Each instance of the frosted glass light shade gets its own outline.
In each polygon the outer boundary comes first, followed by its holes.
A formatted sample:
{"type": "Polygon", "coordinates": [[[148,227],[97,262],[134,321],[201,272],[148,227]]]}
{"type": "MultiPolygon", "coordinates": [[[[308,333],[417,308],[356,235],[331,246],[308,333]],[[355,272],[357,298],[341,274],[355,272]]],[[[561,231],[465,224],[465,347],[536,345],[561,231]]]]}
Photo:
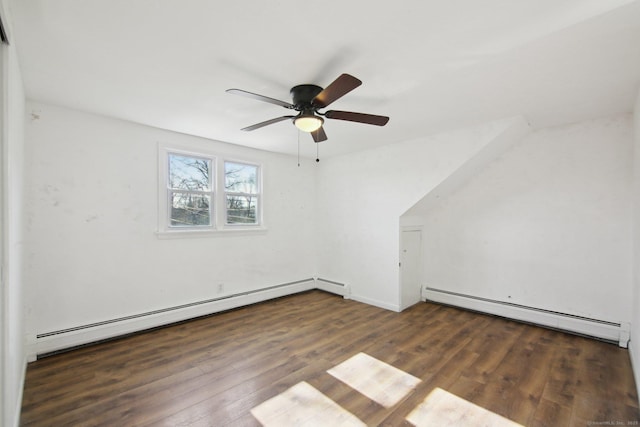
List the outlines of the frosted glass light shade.
{"type": "Polygon", "coordinates": [[[322,126],[323,122],[323,118],[313,115],[302,115],[304,116],[297,117],[294,121],[295,126],[299,129],[305,132],[314,132],[322,126]]]}

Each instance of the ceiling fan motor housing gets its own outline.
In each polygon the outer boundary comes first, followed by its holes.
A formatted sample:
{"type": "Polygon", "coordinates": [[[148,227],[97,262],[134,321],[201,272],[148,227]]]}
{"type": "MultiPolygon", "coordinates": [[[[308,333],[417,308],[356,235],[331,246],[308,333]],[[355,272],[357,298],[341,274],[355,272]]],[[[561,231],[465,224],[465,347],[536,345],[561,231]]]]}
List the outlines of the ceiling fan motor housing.
{"type": "Polygon", "coordinates": [[[297,111],[312,110],[314,109],[311,102],[323,89],[322,87],[316,85],[310,84],[304,84],[302,85],[298,85],[292,88],[290,92],[294,106],[297,111]]]}

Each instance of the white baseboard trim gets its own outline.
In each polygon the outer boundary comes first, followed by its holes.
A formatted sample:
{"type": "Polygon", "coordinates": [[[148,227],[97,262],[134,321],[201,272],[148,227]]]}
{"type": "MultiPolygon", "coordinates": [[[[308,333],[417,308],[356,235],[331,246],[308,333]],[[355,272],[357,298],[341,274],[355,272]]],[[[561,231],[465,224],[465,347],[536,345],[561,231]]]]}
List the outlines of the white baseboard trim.
{"type": "Polygon", "coordinates": [[[28,346],[28,351],[36,353],[28,355],[28,360],[33,360],[37,357],[104,340],[199,317],[272,299],[315,289],[317,281],[313,278],[302,280],[226,296],[165,309],[87,325],[80,326],[63,330],[37,334],[35,345],[28,346]]]}
{"type": "Polygon", "coordinates": [[[349,297],[353,300],[384,309],[397,312],[400,312],[400,306],[395,304],[389,304],[389,303],[372,299],[358,295],[353,295],[353,294],[349,297]]]}
{"type": "Polygon", "coordinates": [[[627,348],[629,341],[629,323],[615,322],[593,319],[526,306],[504,302],[427,287],[422,295],[429,301],[437,302],[460,307],[539,325],[567,331],[619,343],[620,347],[627,348]]]}

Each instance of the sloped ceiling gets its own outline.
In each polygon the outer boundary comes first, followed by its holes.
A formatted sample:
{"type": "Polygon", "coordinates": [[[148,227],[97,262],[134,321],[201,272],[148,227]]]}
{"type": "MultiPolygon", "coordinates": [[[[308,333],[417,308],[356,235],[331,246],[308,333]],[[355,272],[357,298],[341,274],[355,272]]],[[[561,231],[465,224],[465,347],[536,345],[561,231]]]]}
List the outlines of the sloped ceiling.
{"type": "MultiPolygon", "coordinates": [[[[239,88],[290,102],[289,89],[296,84],[313,83],[324,87],[345,71],[363,80],[364,84],[333,104],[331,108],[391,116],[386,128],[331,120],[324,124],[329,140],[320,144],[322,157],[337,155],[520,114],[535,128],[631,111],[640,79],[640,1],[604,0],[410,0],[393,2],[329,0],[306,2],[290,0],[267,1],[155,0],[15,0],[10,3],[13,20],[12,42],[16,45],[28,98],[199,136],[272,151],[296,154],[298,131],[288,120],[253,132],[240,132],[242,127],[290,113],[284,108],[224,93],[227,88],[239,88]]],[[[300,134],[302,155],[315,156],[315,145],[309,135],[300,134]]]]}

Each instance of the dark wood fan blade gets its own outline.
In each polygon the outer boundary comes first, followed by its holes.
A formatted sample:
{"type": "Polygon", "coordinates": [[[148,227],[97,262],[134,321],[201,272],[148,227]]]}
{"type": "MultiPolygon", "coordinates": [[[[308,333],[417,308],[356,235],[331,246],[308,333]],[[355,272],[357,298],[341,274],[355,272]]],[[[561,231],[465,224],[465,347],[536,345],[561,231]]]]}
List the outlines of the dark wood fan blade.
{"type": "Polygon", "coordinates": [[[296,116],[284,116],[276,118],[273,119],[258,123],[248,127],[243,128],[240,130],[247,131],[252,131],[272,124],[289,119],[291,119],[295,117],[296,116]]]}
{"type": "Polygon", "coordinates": [[[326,134],[322,126],[315,131],[311,132],[311,134],[315,142],[318,143],[324,141],[328,139],[326,134]]]}
{"type": "Polygon", "coordinates": [[[374,125],[381,126],[386,125],[389,120],[389,117],[354,112],[331,110],[325,113],[325,117],[332,119],[342,120],[355,122],[374,125]]]}
{"type": "Polygon", "coordinates": [[[322,108],[326,107],[335,101],[362,84],[360,80],[348,74],[342,74],[328,86],[317,95],[312,101],[312,105],[317,108],[322,108]]]}
{"type": "Polygon", "coordinates": [[[257,94],[239,89],[229,89],[225,92],[229,93],[242,96],[253,99],[273,104],[281,106],[286,108],[293,109],[294,107],[292,104],[276,99],[257,94]]]}

